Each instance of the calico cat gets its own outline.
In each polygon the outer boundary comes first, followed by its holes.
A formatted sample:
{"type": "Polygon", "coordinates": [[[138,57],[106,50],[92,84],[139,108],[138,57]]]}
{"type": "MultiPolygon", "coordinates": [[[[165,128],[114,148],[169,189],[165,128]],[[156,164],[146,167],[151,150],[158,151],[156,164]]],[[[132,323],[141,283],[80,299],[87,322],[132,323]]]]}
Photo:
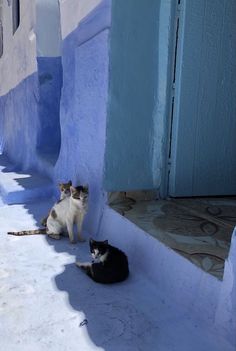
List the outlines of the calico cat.
{"type": "MultiPolygon", "coordinates": [[[[66,183],[59,183],[58,186],[60,190],[60,198],[59,202],[64,199],[64,198],[68,196],[69,197],[71,195],[70,188],[72,185],[72,184],[71,180],[66,183]]],[[[41,220],[41,223],[45,228],[47,224],[47,220],[50,212],[49,211],[48,215],[41,220]]]]}
{"type": "Polygon", "coordinates": [[[76,264],[78,267],[85,271],[88,276],[96,282],[106,284],[114,283],[124,281],[128,277],[129,273],[128,260],[126,255],[119,249],[113,246],[108,244],[108,240],[102,241],[96,241],[90,238],[90,251],[93,258],[96,262],[88,263],[84,263],[77,261],[76,264]]]}
{"type": "Polygon", "coordinates": [[[56,203],[52,208],[47,219],[46,228],[35,230],[15,232],[8,232],[8,234],[21,236],[22,235],[45,234],[52,238],[56,239],[60,239],[61,234],[67,232],[69,236],[71,243],[75,243],[74,236],[74,232],[73,227],[75,222],[78,230],[78,237],[79,241],[84,241],[83,237],[81,236],[81,232],[83,220],[85,215],[87,211],[88,199],[88,188],[83,186],[73,187],[72,185],[70,188],[70,196],[66,196],[61,200],[56,203]]]}
{"type": "Polygon", "coordinates": [[[59,201],[64,199],[66,197],[71,195],[70,187],[72,186],[72,182],[71,180],[66,183],[60,183],[58,184],[60,191],[60,199],[59,201]]]}

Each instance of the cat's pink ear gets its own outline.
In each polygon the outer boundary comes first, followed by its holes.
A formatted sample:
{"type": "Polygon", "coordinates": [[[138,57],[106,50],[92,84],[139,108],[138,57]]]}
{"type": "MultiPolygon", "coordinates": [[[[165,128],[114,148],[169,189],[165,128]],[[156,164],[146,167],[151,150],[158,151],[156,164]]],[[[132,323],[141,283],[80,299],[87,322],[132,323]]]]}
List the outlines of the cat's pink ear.
{"type": "Polygon", "coordinates": [[[72,186],[70,186],[70,189],[71,193],[75,193],[76,191],[76,189],[72,186]]]}

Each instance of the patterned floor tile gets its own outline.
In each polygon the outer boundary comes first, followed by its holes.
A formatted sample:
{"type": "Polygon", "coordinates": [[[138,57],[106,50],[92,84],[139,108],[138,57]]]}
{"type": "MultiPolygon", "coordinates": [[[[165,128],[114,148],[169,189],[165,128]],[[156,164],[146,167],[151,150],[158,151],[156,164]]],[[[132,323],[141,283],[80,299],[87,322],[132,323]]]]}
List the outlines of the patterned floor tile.
{"type": "Polygon", "coordinates": [[[123,192],[122,198],[116,197],[110,205],[115,210],[144,230],[198,266],[205,271],[220,279],[223,279],[224,266],[224,262],[228,255],[233,228],[236,224],[236,198],[207,198],[185,199],[138,201],[132,198],[125,197],[123,192]]]}

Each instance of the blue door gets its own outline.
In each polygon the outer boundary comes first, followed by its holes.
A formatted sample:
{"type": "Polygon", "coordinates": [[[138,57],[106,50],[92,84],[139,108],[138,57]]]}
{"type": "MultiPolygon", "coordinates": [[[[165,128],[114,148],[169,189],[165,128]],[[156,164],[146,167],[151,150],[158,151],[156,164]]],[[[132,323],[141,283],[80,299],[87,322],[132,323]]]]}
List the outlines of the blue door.
{"type": "Polygon", "coordinates": [[[176,69],[174,87],[174,101],[170,156],[169,185],[169,195],[174,197],[191,196],[236,195],[236,189],[236,19],[236,0],[181,0],[180,5],[177,50],[176,69]]]}

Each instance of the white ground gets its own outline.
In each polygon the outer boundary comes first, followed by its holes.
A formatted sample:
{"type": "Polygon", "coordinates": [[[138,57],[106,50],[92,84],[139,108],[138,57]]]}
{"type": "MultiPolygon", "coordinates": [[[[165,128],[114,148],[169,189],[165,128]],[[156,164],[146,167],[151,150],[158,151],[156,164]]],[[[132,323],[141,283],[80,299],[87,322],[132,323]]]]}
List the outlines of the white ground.
{"type": "Polygon", "coordinates": [[[154,286],[142,276],[135,275],[135,267],[131,267],[131,276],[126,282],[115,285],[105,286],[97,284],[92,281],[76,267],[74,263],[77,258],[88,260],[88,243],[73,245],[69,244],[67,237],[58,241],[41,236],[19,237],[7,236],[6,231],[34,228],[41,217],[47,213],[50,202],[41,202],[36,204],[16,205],[0,205],[0,232],[1,236],[0,249],[0,351],[42,351],[46,350],[61,351],[86,351],[91,350],[126,351],[236,351],[224,341],[218,339],[216,335],[206,332],[203,327],[197,325],[191,320],[191,316],[185,315],[161,294],[161,286],[154,286]],[[86,319],[88,323],[81,326],[79,325],[86,319]]]}

